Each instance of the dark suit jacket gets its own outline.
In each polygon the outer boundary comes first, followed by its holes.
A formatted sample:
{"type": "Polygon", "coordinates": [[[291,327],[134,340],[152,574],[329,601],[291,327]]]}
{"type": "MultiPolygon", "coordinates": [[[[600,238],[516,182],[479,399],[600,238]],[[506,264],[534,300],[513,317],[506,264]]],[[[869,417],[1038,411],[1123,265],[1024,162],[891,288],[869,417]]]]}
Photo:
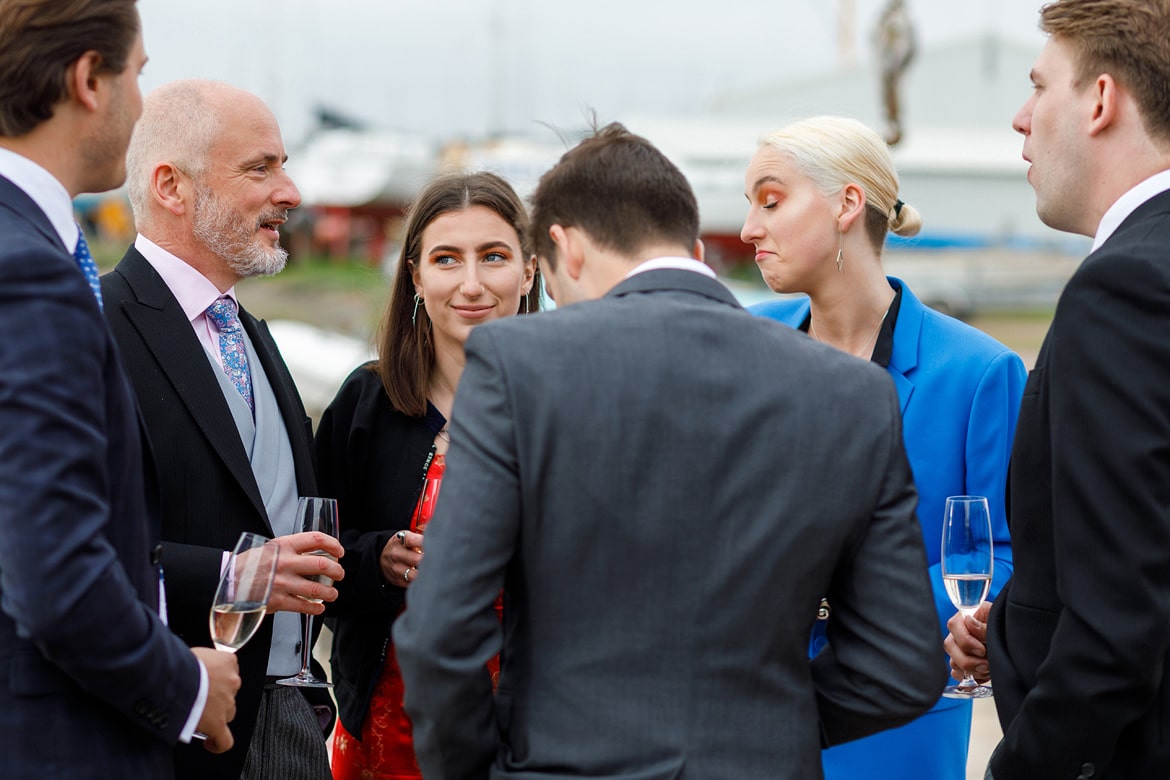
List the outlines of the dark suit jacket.
{"type": "Polygon", "coordinates": [[[1004,740],[990,764],[996,780],[1091,777],[1128,779],[1170,777],[1170,428],[1170,195],[1167,191],[1141,206],[1084,262],[1065,287],[1022,399],[1009,476],[1009,518],[1015,562],[1015,573],[994,604],[989,631],[989,657],[1004,740]]]}
{"type": "Polygon", "coordinates": [[[80,271],[44,214],[24,192],[0,176],[0,776],[7,778],[170,777],[170,750],[192,709],[199,683],[198,663],[183,643],[163,626],[158,616],[158,572],[152,561],[159,531],[146,506],[141,432],[133,398],[114,343],[80,271]]]}
{"type": "Polygon", "coordinates": [[[647,780],[819,778],[820,748],[904,723],[932,706],[944,684],[940,641],[894,387],[885,372],[766,319],[750,316],[719,282],[688,271],[658,269],[625,280],[603,298],[547,313],[489,323],[473,330],[455,404],[444,488],[427,531],[426,559],[393,631],[420,765],[427,779],[592,777],[647,780]],[[821,596],[834,603],[829,650],[809,660],[808,639],[821,596]],[[494,701],[485,663],[503,644],[502,669],[494,701]],[[503,641],[493,603],[504,588],[503,641]]]}
{"type": "MultiPolygon", "coordinates": [[[[210,646],[208,613],[217,584],[223,551],[232,549],[241,531],[273,536],[257,484],[237,428],[207,356],[173,294],[143,256],[132,246],[114,271],[102,278],[106,317],[119,344],[152,441],[161,492],[163,553],[171,626],[188,644],[210,646]]],[[[266,620],[260,632],[238,653],[243,685],[237,697],[237,715],[231,726],[237,744],[224,755],[214,756],[196,744],[176,751],[176,774],[193,778],[238,778],[247,752],[265,678],[271,638],[271,620],[266,620]]],[[[300,495],[316,495],[311,448],[311,424],[292,380],[266,325],[241,308],[239,315],[276,396],[291,443],[300,495]]],[[[323,705],[329,699],[318,692],[309,699],[323,705]]]]}

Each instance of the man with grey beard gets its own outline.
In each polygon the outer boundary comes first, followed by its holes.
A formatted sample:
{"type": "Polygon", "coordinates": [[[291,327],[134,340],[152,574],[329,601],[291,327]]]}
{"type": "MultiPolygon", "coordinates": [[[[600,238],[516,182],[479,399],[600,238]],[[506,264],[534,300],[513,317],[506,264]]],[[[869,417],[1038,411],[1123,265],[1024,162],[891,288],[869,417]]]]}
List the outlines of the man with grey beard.
{"type": "Polygon", "coordinates": [[[320,549],[340,558],[344,551],[336,539],[294,528],[298,497],[317,493],[311,458],[311,423],[268,328],[237,305],[234,286],[243,278],[280,272],[288,256],[279,244],[278,229],[301,195],[282,167],[287,157],[274,115],[258,97],[223,83],[191,80],[164,85],[147,97],[127,155],[127,187],[139,235],[115,270],[101,279],[106,314],[135,389],[152,446],[162,517],[163,554],[172,627],[190,646],[210,645],[208,615],[222,564],[242,531],[273,537],[281,544],[280,563],[268,611],[277,613],[238,654],[242,681],[233,728],[237,747],[219,756],[181,746],[173,764],[178,778],[329,778],[325,738],[334,718],[329,697],[322,689],[277,686],[274,680],[295,674],[301,667],[301,614],[319,615],[338,592],[306,577],[315,574],[341,580],[343,567],[326,557],[302,554],[320,549]]]}

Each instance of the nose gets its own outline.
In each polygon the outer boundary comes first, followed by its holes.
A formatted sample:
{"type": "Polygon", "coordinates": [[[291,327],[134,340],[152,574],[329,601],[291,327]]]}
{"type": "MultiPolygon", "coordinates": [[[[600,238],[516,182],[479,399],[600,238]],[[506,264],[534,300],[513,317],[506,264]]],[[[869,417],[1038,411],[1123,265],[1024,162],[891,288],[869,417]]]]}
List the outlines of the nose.
{"type": "Polygon", "coordinates": [[[478,264],[474,261],[467,264],[463,280],[460,287],[462,294],[469,299],[473,299],[478,297],[482,294],[483,288],[479,275],[479,269],[478,264]]]}
{"type": "Polygon", "coordinates": [[[277,188],[273,194],[273,201],[275,205],[285,209],[290,209],[295,208],[300,205],[302,199],[298,189],[288,174],[282,171],[280,174],[280,181],[277,188]]]}
{"type": "Polygon", "coordinates": [[[760,233],[759,225],[755,217],[755,210],[750,207],[742,228],[740,234],[741,241],[747,244],[754,244],[760,233]]]}
{"type": "Polygon", "coordinates": [[[1019,110],[1012,121],[1012,126],[1015,131],[1026,136],[1030,134],[1030,126],[1032,109],[1034,97],[1030,97],[1019,110]]]}

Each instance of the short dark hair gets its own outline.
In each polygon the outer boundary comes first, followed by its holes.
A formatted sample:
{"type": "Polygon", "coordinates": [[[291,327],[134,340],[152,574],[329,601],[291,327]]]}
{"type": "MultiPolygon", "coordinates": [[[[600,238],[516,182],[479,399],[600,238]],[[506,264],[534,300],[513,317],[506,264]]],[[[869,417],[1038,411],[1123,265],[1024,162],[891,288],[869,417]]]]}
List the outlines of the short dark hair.
{"type": "Polygon", "coordinates": [[[66,96],[66,75],[68,68],[88,51],[96,51],[100,58],[99,72],[122,72],[140,28],[135,0],[0,0],[0,136],[9,137],[23,136],[51,117],[56,106],[66,96]]]}
{"type": "MultiPolygon", "coordinates": [[[[492,172],[442,174],[426,186],[412,205],[406,226],[401,254],[385,312],[379,325],[377,338],[378,360],[375,369],[393,406],[408,416],[423,417],[427,410],[427,391],[434,360],[434,349],[429,318],[424,306],[415,307],[415,290],[413,280],[413,266],[421,257],[423,231],[443,214],[478,206],[486,207],[498,215],[515,230],[520,240],[521,260],[526,261],[530,255],[527,214],[522,201],[508,182],[492,172]]],[[[518,312],[537,312],[540,306],[541,278],[537,267],[530,292],[522,297],[518,312]]]]}
{"type": "Polygon", "coordinates": [[[1078,82],[1086,83],[1107,72],[1135,97],[1139,113],[1150,135],[1170,142],[1170,0],[1060,0],[1046,5],[1041,9],[1040,27],[1046,33],[1072,46],[1076,60],[1078,82]]]}
{"type": "Polygon", "coordinates": [[[677,167],[650,142],[615,122],[598,130],[564,155],[556,165],[543,175],[531,199],[532,239],[533,251],[555,267],[555,248],[549,235],[549,228],[554,224],[581,229],[600,247],[629,256],[652,244],[669,243],[691,248],[699,237],[699,213],[696,198],[686,178],[677,167]]]}

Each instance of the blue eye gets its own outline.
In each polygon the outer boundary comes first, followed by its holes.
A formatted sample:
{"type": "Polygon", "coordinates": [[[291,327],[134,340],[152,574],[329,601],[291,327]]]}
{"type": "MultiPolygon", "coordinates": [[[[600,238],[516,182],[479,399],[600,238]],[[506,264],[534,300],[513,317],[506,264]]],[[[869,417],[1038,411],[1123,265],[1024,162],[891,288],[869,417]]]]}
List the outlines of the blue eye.
{"type": "Polygon", "coordinates": [[[486,255],[482,258],[486,261],[497,262],[505,262],[509,259],[507,256],[501,253],[497,252],[492,252],[486,255]]]}

